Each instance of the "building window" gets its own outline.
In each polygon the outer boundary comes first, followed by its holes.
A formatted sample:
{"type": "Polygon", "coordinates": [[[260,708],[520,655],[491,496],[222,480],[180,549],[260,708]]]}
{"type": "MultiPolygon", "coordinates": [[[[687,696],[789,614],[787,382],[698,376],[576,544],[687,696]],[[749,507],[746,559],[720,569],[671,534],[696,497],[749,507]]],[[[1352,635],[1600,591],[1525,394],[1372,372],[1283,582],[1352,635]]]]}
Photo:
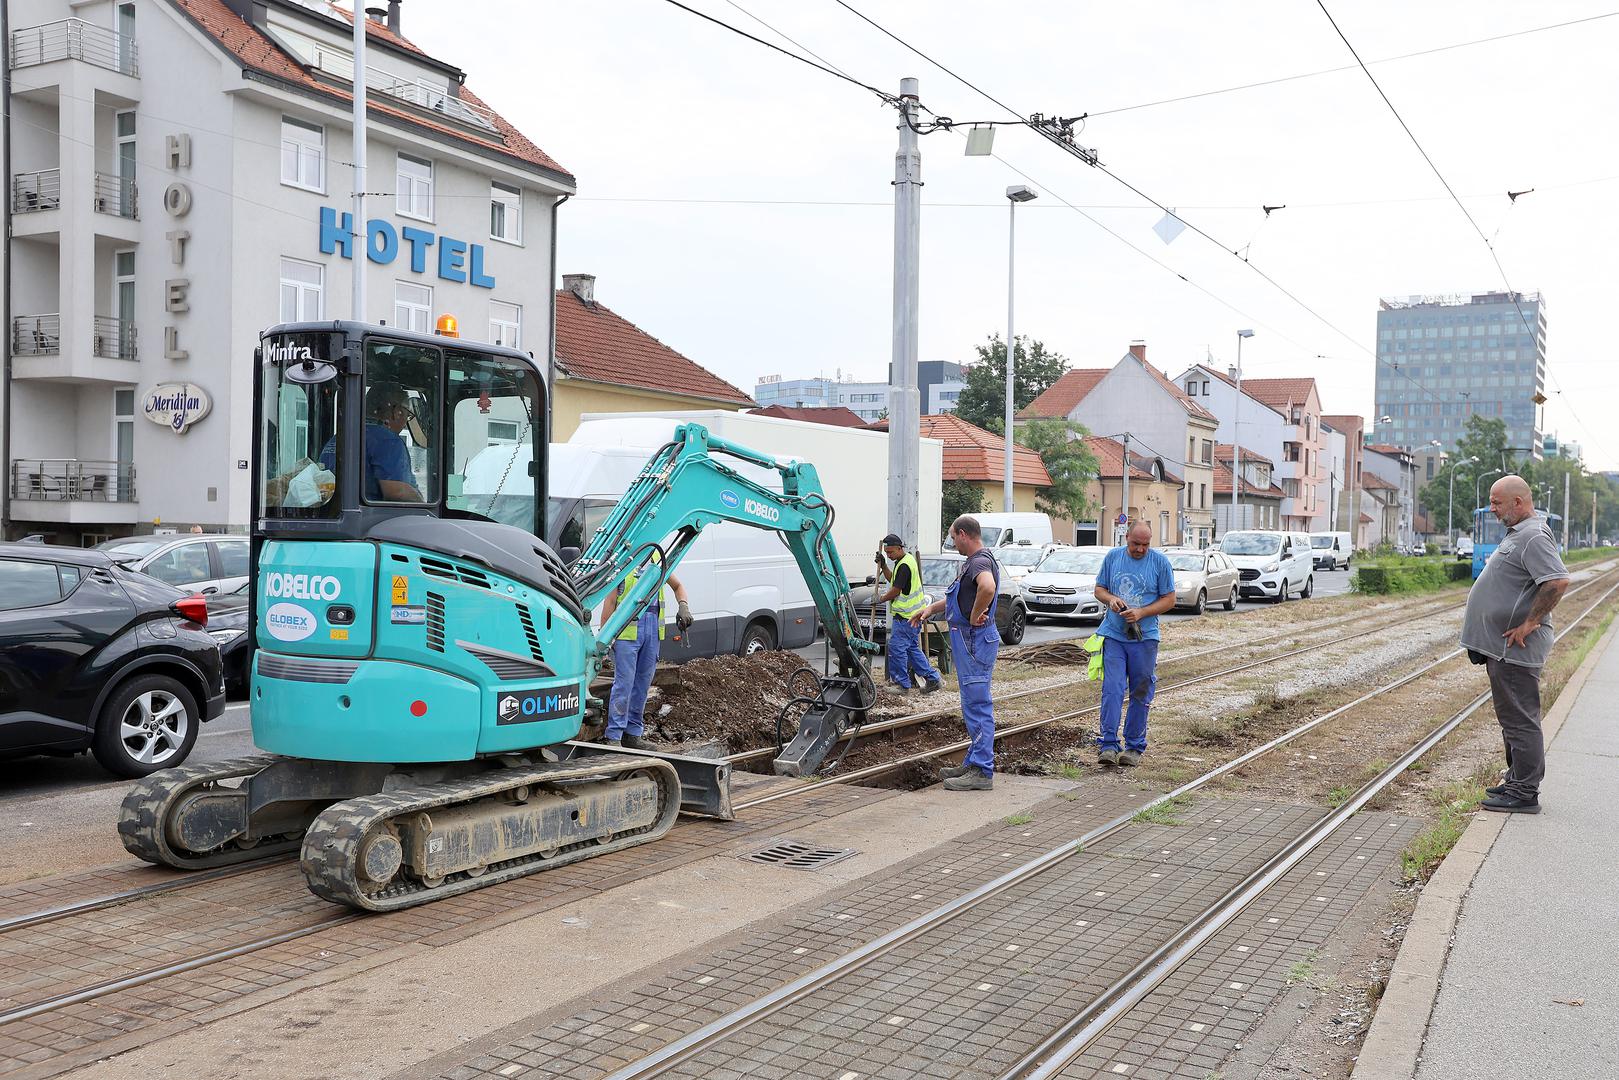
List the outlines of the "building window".
{"type": "Polygon", "coordinates": [[[490,232],[491,238],[515,244],[522,243],[521,226],[521,190],[496,182],[491,183],[491,219],[490,232]]]}
{"type": "Polygon", "coordinates": [[[1204,464],[1211,464],[1213,459],[1213,440],[1202,440],[1201,462],[1204,464]]]}
{"type": "Polygon", "coordinates": [[[1210,384],[1208,380],[1203,380],[1202,385],[1202,395],[1206,397],[1209,396],[1209,390],[1210,384]]]}
{"type": "Polygon", "coordinates": [[[279,305],[281,322],[317,321],[323,318],[323,300],[324,266],[283,257],[280,266],[280,290],[279,305]]]}
{"type": "Polygon", "coordinates": [[[432,303],[432,288],[406,282],[396,282],[395,309],[395,325],[401,329],[425,334],[430,332],[432,303]]]}
{"type": "Polygon", "coordinates": [[[495,344],[514,349],[520,348],[521,329],[521,306],[499,301],[490,301],[490,318],[489,341],[495,344]]]}
{"type": "Polygon", "coordinates": [[[118,191],[116,206],[101,205],[104,198],[98,198],[97,210],[129,218],[136,218],[136,114],[133,110],[117,111],[115,118],[115,129],[118,191]]]}
{"type": "Polygon", "coordinates": [[[432,162],[400,153],[397,158],[397,212],[402,215],[429,221],[433,221],[433,195],[434,183],[432,162]]]}
{"type": "Polygon", "coordinates": [[[1199,484],[1200,502],[1200,506],[1205,509],[1209,507],[1208,496],[1208,486],[1204,484],[1199,484]]]}
{"type": "Polygon", "coordinates": [[[113,392],[114,450],[114,459],[116,463],[115,491],[114,496],[117,501],[127,501],[132,498],[133,484],[133,439],[135,428],[135,392],[133,388],[115,388],[113,392]]]}
{"type": "Polygon", "coordinates": [[[487,440],[489,445],[516,445],[519,440],[519,423],[514,420],[503,420],[489,419],[487,427],[487,440]]]}
{"type": "Polygon", "coordinates": [[[322,127],[289,117],[283,116],[281,131],[281,184],[323,193],[325,185],[324,131],[322,127]]]}

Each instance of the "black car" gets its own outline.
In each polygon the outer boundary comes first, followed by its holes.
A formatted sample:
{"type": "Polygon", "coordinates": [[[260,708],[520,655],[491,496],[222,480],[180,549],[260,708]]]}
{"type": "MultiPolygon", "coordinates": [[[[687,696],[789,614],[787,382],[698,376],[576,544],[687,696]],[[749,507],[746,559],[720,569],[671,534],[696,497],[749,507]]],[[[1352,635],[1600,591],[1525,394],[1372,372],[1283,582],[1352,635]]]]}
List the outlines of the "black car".
{"type": "Polygon", "coordinates": [[[93,753],[102,766],[121,776],[141,776],[182,762],[194,746],[200,723],[220,716],[226,705],[219,648],[206,629],[206,602],[143,574],[123,569],[101,552],[32,544],[0,544],[0,755],[93,753]]]}
{"type": "Polygon", "coordinates": [[[207,631],[219,646],[227,695],[233,699],[247,698],[253,647],[250,581],[244,583],[231,591],[207,597],[208,618],[207,631]]]}

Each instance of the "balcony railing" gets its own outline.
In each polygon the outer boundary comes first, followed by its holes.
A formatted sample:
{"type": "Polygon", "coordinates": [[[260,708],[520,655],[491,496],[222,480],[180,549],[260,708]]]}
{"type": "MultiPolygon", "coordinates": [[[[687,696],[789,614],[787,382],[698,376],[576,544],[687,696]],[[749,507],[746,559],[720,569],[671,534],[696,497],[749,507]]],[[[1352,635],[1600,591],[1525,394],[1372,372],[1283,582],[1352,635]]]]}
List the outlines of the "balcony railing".
{"type": "Polygon", "coordinates": [[[138,193],[134,178],[124,177],[97,172],[94,177],[94,207],[97,212],[131,219],[138,218],[138,193]]]}
{"type": "Polygon", "coordinates": [[[58,209],[61,201],[61,180],[59,168],[39,171],[14,174],[12,181],[11,204],[13,212],[19,214],[58,209]]]}
{"type": "Polygon", "coordinates": [[[54,355],[60,353],[60,314],[38,314],[13,317],[11,332],[11,347],[14,355],[54,355]]]}
{"type": "Polygon", "coordinates": [[[11,497],[18,500],[49,501],[131,502],[136,499],[135,466],[116,462],[75,459],[14,459],[11,468],[11,497]]]}
{"type": "MultiPolygon", "coordinates": [[[[436,113],[487,131],[496,131],[492,111],[454,96],[425,80],[402,76],[367,65],[367,91],[389,95],[425,111],[436,113]]],[[[307,61],[319,71],[343,82],[353,83],[354,61],[351,53],[316,42],[308,50],[307,61]]]]}
{"type": "Polygon", "coordinates": [[[110,29],[74,18],[13,31],[11,43],[11,64],[16,69],[67,59],[76,59],[131,76],[138,76],[138,50],[134,40],[110,29]]]}
{"type": "Polygon", "coordinates": [[[136,342],[136,327],[132,321],[98,316],[93,319],[93,355],[103,358],[133,360],[137,359],[136,342]]]}

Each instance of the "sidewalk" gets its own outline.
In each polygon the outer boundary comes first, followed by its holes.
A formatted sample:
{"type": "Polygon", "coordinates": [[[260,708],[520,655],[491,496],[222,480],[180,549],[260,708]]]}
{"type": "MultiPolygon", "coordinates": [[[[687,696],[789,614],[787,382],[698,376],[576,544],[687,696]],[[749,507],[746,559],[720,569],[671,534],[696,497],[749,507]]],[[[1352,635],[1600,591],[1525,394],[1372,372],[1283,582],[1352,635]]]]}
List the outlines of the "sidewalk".
{"type": "Polygon", "coordinates": [[[1467,1080],[1489,1076],[1567,1080],[1612,1080],[1619,1075],[1619,952],[1615,931],[1619,918],[1619,815],[1614,812],[1619,784],[1619,639],[1609,632],[1587,662],[1583,685],[1569,685],[1574,697],[1548,749],[1547,778],[1540,793],[1545,812],[1538,816],[1512,816],[1494,828],[1483,820],[1471,828],[1499,834],[1468,889],[1429,1022],[1416,1075],[1421,1080],[1467,1080]]]}

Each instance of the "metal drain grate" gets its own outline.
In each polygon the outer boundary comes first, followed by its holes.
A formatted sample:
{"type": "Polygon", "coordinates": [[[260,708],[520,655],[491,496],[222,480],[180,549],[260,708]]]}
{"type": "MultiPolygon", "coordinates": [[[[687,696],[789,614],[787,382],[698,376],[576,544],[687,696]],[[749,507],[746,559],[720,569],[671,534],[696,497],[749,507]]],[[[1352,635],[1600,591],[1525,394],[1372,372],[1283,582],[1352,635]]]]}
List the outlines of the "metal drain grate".
{"type": "Polygon", "coordinates": [[[743,860],[799,870],[814,871],[857,854],[856,849],[818,848],[798,841],[782,840],[741,856],[743,860]]]}

